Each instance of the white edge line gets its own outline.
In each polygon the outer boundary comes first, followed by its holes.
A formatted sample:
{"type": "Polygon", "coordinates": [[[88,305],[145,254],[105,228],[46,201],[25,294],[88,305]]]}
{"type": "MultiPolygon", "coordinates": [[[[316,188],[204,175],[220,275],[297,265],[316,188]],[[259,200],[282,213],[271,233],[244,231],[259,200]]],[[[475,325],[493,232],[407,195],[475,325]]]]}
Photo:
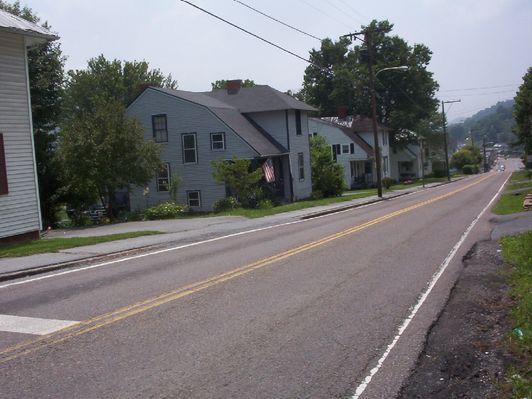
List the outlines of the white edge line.
{"type": "Polygon", "coordinates": [[[439,279],[442,275],[473,228],[483,215],[490,207],[495,200],[499,195],[507,182],[511,176],[511,173],[490,201],[472,222],[464,232],[458,241],[449,253],[441,265],[439,269],[433,276],[426,290],[422,294],[408,316],[399,327],[396,335],[392,341],[387,347],[377,364],[356,388],[355,393],[352,397],[352,399],[358,399],[368,386],[374,376],[380,369],[394,347],[429,295],[439,279]]]}
{"type": "Polygon", "coordinates": [[[138,259],[150,256],[201,245],[221,240],[249,234],[290,225],[307,222],[321,218],[366,207],[379,203],[380,201],[377,202],[366,204],[353,208],[347,209],[333,213],[302,220],[297,220],[269,226],[248,230],[227,235],[174,247],[167,248],[142,254],[100,263],[84,267],[77,268],[33,278],[23,280],[2,285],[0,285],[0,289],[8,288],[8,287],[20,285],[51,278],[93,269],[138,259]]]}
{"type": "MultiPolygon", "coordinates": [[[[382,203],[382,201],[376,201],[371,203],[358,206],[327,214],[306,219],[298,220],[264,227],[240,232],[205,240],[174,247],[167,248],[138,255],[118,259],[89,266],[77,268],[33,278],[23,280],[2,285],[0,285],[0,289],[16,286],[60,276],[98,268],[141,258],[168,252],[205,244],[221,240],[234,237],[286,226],[301,223],[309,222],[320,218],[329,217],[338,214],[352,211],[382,203]]],[[[419,190],[403,195],[406,196],[423,192],[423,190],[419,190]]],[[[444,184],[432,188],[437,188],[447,186],[444,184]]]]}

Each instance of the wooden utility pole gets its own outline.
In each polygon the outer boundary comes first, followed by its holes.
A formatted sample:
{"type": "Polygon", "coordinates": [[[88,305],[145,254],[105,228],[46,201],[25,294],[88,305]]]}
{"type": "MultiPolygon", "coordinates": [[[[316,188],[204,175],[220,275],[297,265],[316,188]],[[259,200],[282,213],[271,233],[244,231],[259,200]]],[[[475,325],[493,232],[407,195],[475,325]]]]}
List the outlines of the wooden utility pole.
{"type": "Polygon", "coordinates": [[[448,148],[447,138],[446,125],[445,108],[445,104],[461,102],[461,100],[453,100],[451,101],[441,101],[442,107],[442,119],[443,129],[444,143],[445,157],[445,161],[447,177],[448,181],[450,181],[451,180],[450,175],[449,163],[448,148]]]}

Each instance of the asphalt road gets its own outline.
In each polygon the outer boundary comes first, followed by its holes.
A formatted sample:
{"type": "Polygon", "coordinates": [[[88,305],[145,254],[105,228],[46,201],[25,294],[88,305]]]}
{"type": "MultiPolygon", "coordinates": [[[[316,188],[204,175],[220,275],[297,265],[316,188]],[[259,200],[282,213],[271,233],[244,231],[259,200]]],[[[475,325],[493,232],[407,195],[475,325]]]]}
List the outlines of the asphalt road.
{"type": "Polygon", "coordinates": [[[0,398],[351,398],[367,376],[373,375],[360,398],[394,397],[414,364],[428,329],[440,311],[462,266],[460,260],[475,240],[489,238],[489,213],[484,215],[465,239],[462,235],[499,189],[509,175],[508,171],[483,175],[376,204],[310,220],[292,223],[79,271],[0,284],[0,327],[12,323],[10,332],[0,331],[0,398]],[[451,251],[460,240],[464,241],[404,332],[389,346],[451,251]],[[62,325],[56,320],[78,322],[48,335],[38,335],[62,325]]]}

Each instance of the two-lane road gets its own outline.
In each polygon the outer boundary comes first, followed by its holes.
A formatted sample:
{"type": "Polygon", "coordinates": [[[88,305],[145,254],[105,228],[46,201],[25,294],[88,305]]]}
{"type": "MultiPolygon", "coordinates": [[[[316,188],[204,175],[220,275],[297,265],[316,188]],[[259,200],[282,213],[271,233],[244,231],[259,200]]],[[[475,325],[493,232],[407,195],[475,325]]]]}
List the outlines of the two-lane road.
{"type": "Polygon", "coordinates": [[[502,186],[509,172],[486,174],[392,200],[323,217],[266,228],[79,270],[58,273],[0,284],[0,331],[0,347],[0,397],[5,398],[101,398],[105,397],[176,398],[345,398],[358,393],[367,398],[393,397],[415,361],[428,328],[440,310],[461,266],[460,258],[476,239],[487,237],[488,214],[484,215],[466,238],[464,233],[502,186]]]}

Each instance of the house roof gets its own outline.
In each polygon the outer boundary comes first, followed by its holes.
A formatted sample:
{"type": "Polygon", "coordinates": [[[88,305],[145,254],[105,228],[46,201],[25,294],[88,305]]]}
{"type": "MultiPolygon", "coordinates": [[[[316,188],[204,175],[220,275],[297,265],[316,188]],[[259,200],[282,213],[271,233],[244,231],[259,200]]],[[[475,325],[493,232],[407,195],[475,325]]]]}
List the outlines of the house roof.
{"type": "MultiPolygon", "coordinates": [[[[368,132],[373,132],[372,119],[368,117],[359,115],[353,116],[347,116],[346,118],[332,117],[324,117],[320,119],[343,126],[350,128],[355,132],[359,133],[368,132]]],[[[378,128],[381,129],[388,130],[387,126],[377,123],[378,128]]]]}
{"type": "Polygon", "coordinates": [[[59,37],[43,27],[7,12],[0,9],[0,31],[12,33],[16,33],[36,39],[35,41],[50,40],[57,40],[59,37]]]}
{"type": "Polygon", "coordinates": [[[267,85],[258,85],[248,88],[241,88],[234,94],[229,94],[226,89],[219,89],[202,93],[208,96],[219,100],[231,105],[243,113],[274,111],[285,110],[290,109],[306,111],[316,111],[316,109],[309,105],[271,87],[267,85]]]}
{"type": "Polygon", "coordinates": [[[256,127],[243,115],[235,108],[230,105],[201,93],[197,93],[179,90],[175,90],[162,88],[151,87],[149,88],[206,107],[217,117],[238,135],[256,151],[259,155],[264,156],[279,155],[289,153],[286,149],[270,137],[262,132],[256,127]]]}
{"type": "Polygon", "coordinates": [[[368,157],[374,157],[374,150],[372,146],[368,143],[356,132],[350,127],[345,126],[328,120],[330,118],[310,118],[319,123],[326,124],[337,128],[345,134],[348,138],[359,146],[366,153],[368,157]]]}

